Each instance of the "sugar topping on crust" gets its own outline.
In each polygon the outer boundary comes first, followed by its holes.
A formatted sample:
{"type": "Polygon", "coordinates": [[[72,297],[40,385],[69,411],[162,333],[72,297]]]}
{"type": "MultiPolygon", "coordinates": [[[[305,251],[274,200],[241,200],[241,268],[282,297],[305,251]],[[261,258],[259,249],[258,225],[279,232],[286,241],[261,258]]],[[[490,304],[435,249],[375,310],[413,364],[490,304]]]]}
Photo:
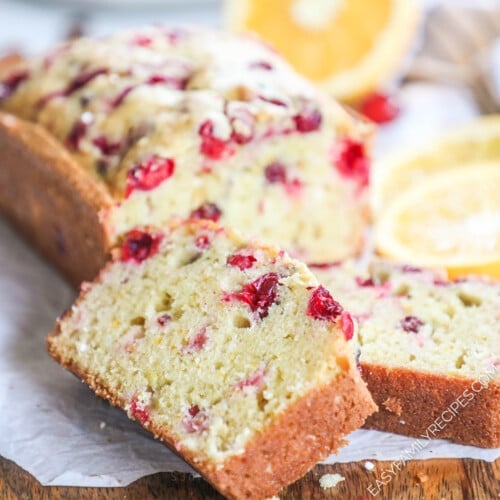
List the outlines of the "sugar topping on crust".
{"type": "Polygon", "coordinates": [[[368,127],[354,121],[341,107],[300,76],[274,51],[256,39],[198,28],[151,27],[119,33],[104,39],[81,39],[61,45],[49,54],[0,76],[0,108],[41,124],[64,144],[95,179],[110,191],[117,203],[111,211],[99,215],[111,242],[129,230],[144,223],[161,224],[173,217],[203,216],[280,246],[308,262],[319,262],[351,256],[360,250],[366,218],[366,188],[369,181],[368,127]]]}
{"type": "Polygon", "coordinates": [[[144,151],[137,144],[148,140],[148,153],[159,155],[163,152],[172,158],[182,153],[182,148],[167,152],[169,144],[161,133],[176,134],[176,128],[189,127],[191,134],[200,145],[201,156],[211,161],[231,157],[239,147],[252,141],[269,140],[274,136],[315,132],[336,115],[342,116],[331,102],[326,107],[314,87],[294,72],[283,59],[262,43],[248,37],[240,37],[198,28],[169,29],[164,27],[149,27],[138,30],[123,32],[106,39],[81,39],[61,45],[44,57],[8,76],[3,85],[3,107],[25,118],[39,122],[65,143],[97,178],[103,178],[117,195],[124,193],[120,170],[128,171],[144,159],[144,151]]]}

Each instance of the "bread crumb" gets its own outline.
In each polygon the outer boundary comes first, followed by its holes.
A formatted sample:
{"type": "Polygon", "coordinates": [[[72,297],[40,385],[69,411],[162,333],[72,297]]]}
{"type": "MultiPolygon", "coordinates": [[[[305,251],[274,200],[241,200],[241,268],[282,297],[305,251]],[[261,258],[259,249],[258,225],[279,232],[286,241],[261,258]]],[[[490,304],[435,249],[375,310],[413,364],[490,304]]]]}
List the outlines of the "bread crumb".
{"type": "Polygon", "coordinates": [[[103,421],[101,421],[99,425],[100,430],[102,430],[106,427],[106,423],[103,421]]]}
{"type": "Polygon", "coordinates": [[[382,404],[387,410],[391,412],[396,414],[397,416],[401,416],[402,412],[402,408],[401,403],[399,399],[395,397],[388,397],[382,404]]]}
{"type": "Polygon", "coordinates": [[[375,466],[372,462],[368,461],[366,461],[364,465],[365,469],[369,471],[372,471],[375,467],[375,466]]]}
{"type": "Polygon", "coordinates": [[[417,473],[417,477],[419,482],[422,483],[426,483],[424,482],[428,481],[429,477],[426,473],[422,472],[418,472],[420,473],[417,473]]]}
{"type": "Polygon", "coordinates": [[[320,485],[322,489],[326,489],[335,487],[337,484],[345,480],[345,478],[339,474],[324,474],[319,480],[320,485]]]}

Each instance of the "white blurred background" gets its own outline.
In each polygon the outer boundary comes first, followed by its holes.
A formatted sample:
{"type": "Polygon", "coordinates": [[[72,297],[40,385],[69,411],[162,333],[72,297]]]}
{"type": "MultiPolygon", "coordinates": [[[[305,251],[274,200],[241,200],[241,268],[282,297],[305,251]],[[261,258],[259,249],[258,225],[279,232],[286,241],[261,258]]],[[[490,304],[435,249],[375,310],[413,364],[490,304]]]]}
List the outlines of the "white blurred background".
{"type": "Polygon", "coordinates": [[[14,50],[27,54],[39,53],[47,49],[57,41],[65,38],[72,29],[80,27],[87,34],[101,35],[113,32],[121,28],[138,26],[153,23],[180,24],[191,23],[199,23],[215,27],[220,25],[221,0],[80,0],[42,1],[0,0],[0,54],[14,50]]]}

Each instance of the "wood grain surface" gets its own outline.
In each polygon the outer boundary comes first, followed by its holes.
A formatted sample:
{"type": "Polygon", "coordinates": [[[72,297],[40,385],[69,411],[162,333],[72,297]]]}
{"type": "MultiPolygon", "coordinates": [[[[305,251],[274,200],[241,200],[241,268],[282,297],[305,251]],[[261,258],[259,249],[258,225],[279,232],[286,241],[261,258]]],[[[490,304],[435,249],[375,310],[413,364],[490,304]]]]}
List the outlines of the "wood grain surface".
{"type": "MultiPolygon", "coordinates": [[[[410,461],[398,472],[391,476],[392,480],[384,485],[380,485],[380,492],[375,497],[366,489],[371,485],[374,492],[378,489],[376,481],[381,481],[383,471],[391,468],[391,462],[373,462],[375,467],[371,472],[366,469],[363,462],[357,463],[326,465],[318,465],[302,479],[290,486],[279,495],[280,499],[298,500],[317,499],[368,500],[372,498],[406,500],[422,499],[437,500],[491,500],[500,498],[500,458],[492,463],[469,459],[437,459],[422,461],[410,461]],[[328,473],[337,473],[346,478],[334,488],[323,490],[318,482],[321,476],[328,473]]],[[[78,500],[82,499],[97,500],[153,499],[182,500],[214,500],[223,498],[201,478],[193,478],[190,474],[176,473],[159,473],[141,479],[124,488],[99,488],[43,487],[29,474],[9,460],[0,457],[0,500],[31,499],[78,500]]]]}

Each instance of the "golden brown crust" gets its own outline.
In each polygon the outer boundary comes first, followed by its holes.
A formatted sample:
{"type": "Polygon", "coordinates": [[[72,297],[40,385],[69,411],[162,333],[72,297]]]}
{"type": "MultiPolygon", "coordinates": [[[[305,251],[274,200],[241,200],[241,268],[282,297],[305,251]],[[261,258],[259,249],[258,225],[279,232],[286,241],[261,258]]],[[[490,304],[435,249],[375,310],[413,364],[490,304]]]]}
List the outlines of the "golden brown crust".
{"type": "Polygon", "coordinates": [[[219,471],[202,471],[210,482],[229,498],[265,498],[276,494],[280,489],[301,477],[318,462],[345,444],[345,436],[361,426],[367,415],[371,414],[376,408],[365,386],[350,375],[344,374],[332,384],[313,391],[290,408],[276,421],[247,445],[244,455],[235,456],[226,462],[223,469],[219,471]]]}
{"type": "Polygon", "coordinates": [[[0,113],[0,149],[2,153],[0,175],[0,210],[40,252],[62,271],[74,285],[93,278],[105,262],[108,250],[108,242],[105,231],[99,220],[99,213],[111,206],[112,202],[110,195],[89,176],[54,138],[42,128],[5,113],[0,113]]]}
{"type": "MultiPolygon", "coordinates": [[[[141,425],[150,431],[175,453],[195,468],[217,489],[228,498],[237,499],[262,499],[276,494],[282,488],[301,477],[319,461],[335,451],[345,443],[344,436],[361,426],[366,417],[376,409],[368,390],[359,378],[355,380],[352,370],[348,374],[343,374],[331,384],[315,390],[290,407],[281,417],[247,444],[244,454],[231,457],[224,463],[224,467],[217,469],[214,464],[198,460],[194,454],[188,451],[182,452],[176,449],[175,438],[165,429],[149,421],[141,425]]],[[[48,351],[54,359],[89,385],[97,395],[109,401],[112,405],[125,409],[127,402],[118,396],[101,380],[77,366],[71,359],[65,359],[58,351],[53,338],[59,334],[59,325],[47,339],[48,351]]]]}
{"type": "Polygon", "coordinates": [[[492,379],[492,373],[485,373],[476,380],[419,372],[402,368],[390,368],[374,365],[362,364],[362,374],[375,401],[379,407],[379,411],[368,418],[364,427],[416,437],[450,439],[455,442],[483,447],[500,447],[500,385],[492,379]],[[488,387],[482,387],[488,381],[488,387]]]}

